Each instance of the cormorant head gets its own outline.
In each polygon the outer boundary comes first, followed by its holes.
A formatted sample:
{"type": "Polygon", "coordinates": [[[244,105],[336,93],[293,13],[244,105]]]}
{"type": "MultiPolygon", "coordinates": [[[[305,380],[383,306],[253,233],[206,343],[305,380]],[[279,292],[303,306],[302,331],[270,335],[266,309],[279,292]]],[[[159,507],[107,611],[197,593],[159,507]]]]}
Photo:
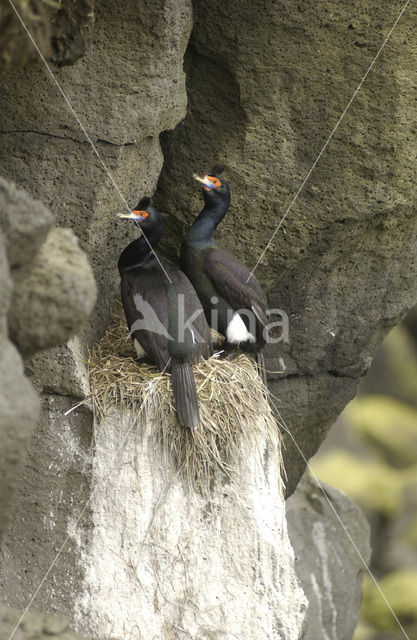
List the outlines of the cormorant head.
{"type": "Polygon", "coordinates": [[[128,219],[134,221],[145,233],[156,226],[162,223],[160,214],[151,204],[151,199],[148,197],[143,197],[138,203],[137,207],[128,213],[120,213],[117,215],[121,218],[128,219]]]}
{"type": "Polygon", "coordinates": [[[193,178],[202,184],[205,203],[208,204],[219,202],[230,201],[230,191],[228,183],[225,180],[222,175],[223,171],[223,167],[215,167],[210,174],[205,174],[203,177],[193,173],[193,178]]]}

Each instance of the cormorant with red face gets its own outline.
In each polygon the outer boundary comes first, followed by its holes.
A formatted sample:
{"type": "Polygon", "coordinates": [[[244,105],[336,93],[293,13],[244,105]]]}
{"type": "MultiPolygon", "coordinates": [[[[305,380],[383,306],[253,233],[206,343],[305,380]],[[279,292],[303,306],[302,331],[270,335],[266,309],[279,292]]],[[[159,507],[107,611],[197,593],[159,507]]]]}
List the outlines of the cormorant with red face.
{"type": "Polygon", "coordinates": [[[267,300],[262,288],[246,266],[232,254],[219,246],[212,236],[214,232],[228,210],[231,199],[229,186],[221,176],[222,170],[217,168],[209,175],[193,177],[203,185],[204,207],[183,239],[181,251],[181,267],[191,281],[201,301],[209,324],[226,337],[226,348],[235,346],[255,354],[265,383],[265,370],[262,349],[265,343],[265,330],[271,322],[267,315],[267,300]]]}
{"type": "Polygon", "coordinates": [[[200,302],[192,285],[184,273],[168,259],[155,257],[154,250],[163,235],[163,224],[161,215],[151,204],[149,198],[143,198],[135,209],[129,213],[122,213],[118,216],[134,221],[144,234],[129,244],[120,255],[118,267],[121,278],[121,297],[129,330],[139,357],[145,356],[161,371],[170,371],[175,402],[179,423],[186,428],[195,429],[199,423],[199,413],[197,393],[193,374],[192,363],[202,357],[207,358],[211,355],[210,332],[200,302]]]}

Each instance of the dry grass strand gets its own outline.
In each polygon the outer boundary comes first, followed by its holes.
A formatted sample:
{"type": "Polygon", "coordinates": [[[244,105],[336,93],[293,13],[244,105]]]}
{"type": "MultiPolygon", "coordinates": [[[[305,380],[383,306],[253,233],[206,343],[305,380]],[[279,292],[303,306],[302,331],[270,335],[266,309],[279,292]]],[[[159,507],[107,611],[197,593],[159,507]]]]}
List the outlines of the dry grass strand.
{"type": "Polygon", "coordinates": [[[92,402],[97,416],[104,417],[117,409],[123,413],[128,412],[138,417],[137,424],[151,423],[156,455],[170,457],[191,488],[207,494],[215,473],[218,469],[231,480],[235,475],[243,450],[249,450],[260,455],[258,443],[267,437],[282,469],[282,464],[279,431],[268,402],[265,388],[259,375],[255,361],[247,355],[238,351],[232,359],[220,357],[219,353],[194,365],[194,374],[198,393],[200,410],[200,425],[194,432],[179,426],[173,402],[170,374],[162,374],[151,365],[137,360],[132,341],[127,332],[124,318],[117,314],[105,335],[90,354],[89,363],[92,402]]]}

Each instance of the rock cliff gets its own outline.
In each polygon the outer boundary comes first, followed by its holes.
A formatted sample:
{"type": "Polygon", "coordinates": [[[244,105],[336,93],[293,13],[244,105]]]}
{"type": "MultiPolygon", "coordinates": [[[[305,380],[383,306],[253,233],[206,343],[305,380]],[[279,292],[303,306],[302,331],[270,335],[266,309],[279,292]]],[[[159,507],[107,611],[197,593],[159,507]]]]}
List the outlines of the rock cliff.
{"type": "MultiPolygon", "coordinates": [[[[358,380],[366,373],[375,350],[387,332],[415,302],[416,251],[415,178],[416,131],[409,114],[415,110],[408,88],[415,80],[414,16],[406,13],[386,46],[254,273],[269,292],[271,307],[285,310],[290,320],[290,344],[271,348],[266,366],[275,373],[270,376],[270,389],[279,397],[282,414],[307,459],[316,451],[336,416],[355,394],[358,380]]],[[[170,232],[164,237],[168,252],[175,254],[179,226],[181,235],[202,205],[199,190],[190,183],[193,171],[209,170],[216,163],[225,163],[232,190],[232,206],[216,237],[250,266],[254,267],[400,12],[403,3],[353,2],[345,5],[331,0],[317,5],[306,2],[291,4],[269,0],[246,3],[237,10],[233,2],[195,2],[193,30],[185,58],[189,107],[185,120],[173,131],[161,136],[165,162],[158,187],[158,203],[170,213],[170,232]]],[[[290,438],[285,438],[289,494],[293,491],[306,465],[290,438]]]]}
{"type": "MultiPolygon", "coordinates": [[[[117,256],[136,231],[117,221],[116,212],[155,192],[158,205],[168,213],[163,253],[175,258],[183,234],[202,204],[191,174],[224,162],[232,193],[232,206],[216,237],[252,267],[269,294],[271,306],[286,311],[290,322],[290,342],[268,348],[269,386],[285,422],[306,459],[315,452],[340,411],[353,396],[382,338],[415,302],[416,248],[414,85],[417,80],[414,43],[415,17],[406,12],[265,254],[261,255],[400,11],[401,2],[299,3],[254,0],[237,7],[235,2],[175,0],[99,2],[92,21],[92,2],[70,1],[58,10],[46,1],[39,10],[51,16],[45,29],[36,18],[35,2],[27,23],[48,59],[65,98],[40,60],[29,52],[27,35],[6,11],[0,15],[10,28],[8,49],[1,40],[3,69],[0,85],[0,204],[1,208],[0,275],[1,294],[0,417],[5,494],[1,493],[2,530],[12,507],[24,453],[38,419],[39,400],[25,377],[19,350],[26,358],[26,372],[42,397],[42,418],[30,450],[31,464],[23,477],[14,517],[23,519],[37,476],[45,472],[36,451],[46,429],[51,447],[66,434],[60,415],[87,392],[86,350],[105,331],[110,307],[118,292],[117,256]],[[92,273],[99,293],[94,309],[95,290],[92,273]]],[[[76,448],[55,462],[60,479],[53,491],[69,483],[57,528],[66,536],[70,501],[89,496],[88,474],[76,498],[78,473],[71,465],[88,453],[92,432],[92,416],[85,410],[73,414],[76,448]]],[[[286,435],[287,494],[292,494],[306,466],[291,436],[286,435]]],[[[21,565],[13,567],[21,572],[34,551],[28,538],[21,565]]],[[[17,586],[9,602],[25,600],[17,586]]],[[[78,571],[64,555],[68,571],[78,571]]],[[[356,615],[358,602],[352,602],[351,617],[356,615]]]]}

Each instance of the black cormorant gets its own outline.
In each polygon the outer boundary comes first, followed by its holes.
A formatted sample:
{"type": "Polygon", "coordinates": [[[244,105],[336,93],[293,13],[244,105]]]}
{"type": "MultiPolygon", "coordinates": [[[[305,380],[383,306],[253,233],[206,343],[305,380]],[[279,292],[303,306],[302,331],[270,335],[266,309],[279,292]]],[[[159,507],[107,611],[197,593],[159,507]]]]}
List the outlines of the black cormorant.
{"type": "Polygon", "coordinates": [[[231,198],[229,186],[221,176],[221,169],[214,169],[211,175],[193,176],[203,185],[204,207],[183,239],[181,251],[181,267],[191,281],[201,301],[209,324],[226,337],[226,349],[236,346],[242,349],[255,354],[265,383],[265,368],[261,349],[265,343],[264,329],[272,322],[267,315],[267,300],[262,288],[246,266],[233,255],[218,245],[212,235],[229,208],[231,198]]]}
{"type": "Polygon", "coordinates": [[[132,220],[143,230],[143,235],[129,244],[120,255],[118,266],[121,278],[121,297],[129,330],[139,357],[147,356],[151,362],[161,371],[170,371],[175,402],[179,423],[183,426],[193,429],[199,425],[199,414],[197,393],[191,364],[201,357],[208,358],[211,354],[210,332],[200,302],[192,285],[184,273],[168,259],[156,257],[153,250],[161,239],[163,231],[162,215],[151,205],[149,198],[143,198],[135,209],[129,213],[120,213],[119,217],[132,220]]]}

